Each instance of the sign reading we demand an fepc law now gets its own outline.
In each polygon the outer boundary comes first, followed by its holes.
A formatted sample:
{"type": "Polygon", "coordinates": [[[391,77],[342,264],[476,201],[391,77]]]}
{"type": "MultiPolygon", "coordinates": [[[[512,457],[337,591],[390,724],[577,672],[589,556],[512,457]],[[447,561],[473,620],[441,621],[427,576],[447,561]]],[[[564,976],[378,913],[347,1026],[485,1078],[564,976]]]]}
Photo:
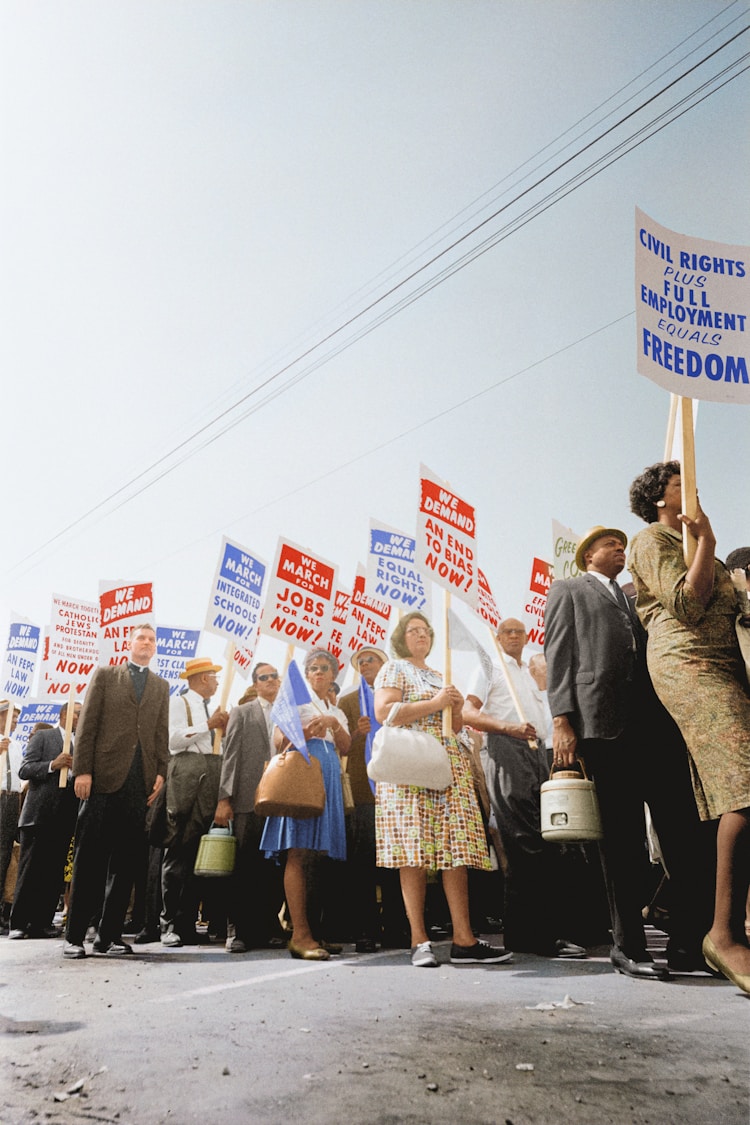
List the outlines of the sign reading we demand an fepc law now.
{"type": "Polygon", "coordinates": [[[420,499],[418,513],[416,562],[424,577],[431,579],[475,609],[478,601],[478,584],[476,578],[476,532],[475,509],[423,464],[420,470],[420,499]]]}
{"type": "Polygon", "coordinates": [[[750,247],[725,244],[679,234],[658,224],[636,208],[636,304],[638,372],[673,393],[687,398],[750,404],[750,378],[748,374],[748,332],[750,328],[750,247]]]}
{"type": "Polygon", "coordinates": [[[334,627],[333,614],[337,584],[337,566],[292,542],[280,538],[270,576],[265,609],[261,623],[261,632],[289,644],[309,650],[326,643],[334,627]]]}
{"type": "Polygon", "coordinates": [[[140,583],[114,582],[105,580],[99,583],[99,664],[103,666],[124,664],[128,661],[130,629],[136,624],[147,623],[155,628],[152,583],[140,583]]]}

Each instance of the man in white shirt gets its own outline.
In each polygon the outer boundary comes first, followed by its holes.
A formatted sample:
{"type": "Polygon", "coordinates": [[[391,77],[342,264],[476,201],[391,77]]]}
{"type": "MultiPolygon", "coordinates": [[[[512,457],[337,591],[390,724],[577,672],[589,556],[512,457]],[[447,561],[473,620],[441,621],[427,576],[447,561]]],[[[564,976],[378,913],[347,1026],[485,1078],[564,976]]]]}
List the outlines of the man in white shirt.
{"type": "Polygon", "coordinates": [[[518,619],[501,620],[497,634],[506,670],[494,668],[489,684],[481,668],[477,669],[468,687],[463,714],[465,724],[487,734],[486,774],[489,794],[508,862],[505,885],[504,944],[508,949],[554,957],[585,957],[585,949],[562,938],[557,931],[555,899],[559,884],[556,874],[557,849],[542,839],[540,825],[540,786],[549,776],[552,754],[547,748],[550,731],[550,716],[543,693],[539,690],[521,656],[528,639],[526,629],[518,619]],[[522,719],[509,687],[509,679],[521,708],[522,719]]]}
{"type": "MultiPolygon", "coordinates": [[[[18,773],[21,757],[21,747],[10,737],[5,736],[8,719],[9,701],[0,701],[0,934],[8,934],[9,924],[10,902],[3,902],[3,894],[17,830],[20,808],[20,784],[18,773]]],[[[20,713],[18,708],[14,706],[11,721],[10,736],[15,729],[20,713]]]]}
{"type": "Polygon", "coordinates": [[[201,836],[210,826],[217,798],[221,758],[213,755],[214,731],[225,731],[229,714],[220,708],[210,711],[209,702],[218,687],[217,673],[222,669],[207,658],[198,657],[187,661],[180,678],[187,680],[188,690],[170,700],[169,723],[169,749],[171,757],[167,781],[168,841],[162,865],[162,884],[161,943],[168,947],[177,947],[195,940],[195,924],[199,895],[195,885],[193,870],[201,836]]]}

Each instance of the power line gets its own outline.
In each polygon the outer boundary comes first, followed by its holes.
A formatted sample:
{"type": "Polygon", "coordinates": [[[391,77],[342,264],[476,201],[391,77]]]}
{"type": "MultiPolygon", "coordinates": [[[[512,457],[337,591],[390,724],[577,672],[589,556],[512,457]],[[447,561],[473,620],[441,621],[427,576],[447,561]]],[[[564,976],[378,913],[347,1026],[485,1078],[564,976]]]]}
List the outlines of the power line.
{"type": "Polygon", "coordinates": [[[370,322],[358,327],[352,336],[341,341],[278,386],[273,387],[282,377],[352,327],[457,248],[622,126],[695,71],[727,48],[749,30],[746,26],[589,141],[452,242],[286,363],[139,473],[21,559],[10,569],[14,572],[106,506],[110,515],[141,494],[252,414],[307,377],[325,363],[437,286],[605,169],[744,72],[746,68],[732,75],[719,85],[714,84],[746,59],[747,55],[735,61],[612,148],[492,234],[381,312],[370,322]],[[236,410],[265,390],[265,396],[238,415],[236,410]],[[677,109],[711,86],[715,87],[677,113],[677,109]],[[222,420],[227,420],[220,430],[210,433],[222,420]]]}

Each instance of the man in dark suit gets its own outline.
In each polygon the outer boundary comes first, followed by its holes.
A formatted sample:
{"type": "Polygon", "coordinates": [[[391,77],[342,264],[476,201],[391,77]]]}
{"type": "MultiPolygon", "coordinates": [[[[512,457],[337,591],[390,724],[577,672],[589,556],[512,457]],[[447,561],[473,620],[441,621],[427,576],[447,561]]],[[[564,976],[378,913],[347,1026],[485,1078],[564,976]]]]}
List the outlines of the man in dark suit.
{"type": "MultiPolygon", "coordinates": [[[[20,847],[18,872],[10,920],[10,940],[28,937],[60,937],[61,931],[53,926],[54,913],[61,890],[67,853],[74,830],[78,806],[70,772],[65,787],[60,787],[60,771],[72,767],[72,754],[63,750],[68,703],[60,709],[58,726],[39,731],[30,739],[19,769],[19,777],[28,784],[19,820],[20,847]]],[[[75,704],[71,729],[75,732],[81,704],[75,704]]]]}
{"type": "Polygon", "coordinates": [[[103,892],[104,896],[93,952],[115,956],[132,953],[132,947],[123,943],[121,933],[133,883],[135,864],[141,853],[147,806],[152,803],[165,780],[169,756],[168,739],[169,688],[167,682],[147,668],[156,651],[156,636],[152,625],[144,624],[131,628],[129,664],[97,668],[91,680],[79,721],[73,761],[75,794],[83,801],[76,828],[76,847],[64,955],[69,958],[85,957],[84,936],[103,892]]]}
{"type": "Polygon", "coordinates": [[[579,543],[575,560],[583,575],[551,584],[545,619],[545,650],[548,674],[548,699],[553,719],[553,753],[557,765],[571,765],[580,753],[596,782],[604,836],[601,849],[614,943],[610,956],[615,970],[638,979],[667,980],[669,971],[656,965],[646,948],[642,909],[648,900],[646,836],[643,804],[648,803],[674,887],[674,923],[668,953],[670,967],[689,971],[703,967],[698,936],[710,925],[710,892],[702,873],[707,870],[685,749],[679,731],[656,699],[645,664],[646,637],[631,603],[615,579],[625,567],[627,538],[622,531],[597,525],[579,543]]]}
{"type": "Polygon", "coordinates": [[[260,663],[252,670],[252,682],[257,692],[257,698],[234,708],[230,714],[224,741],[218,803],[214,816],[215,825],[225,826],[233,819],[238,846],[233,883],[230,889],[229,917],[234,926],[234,936],[229,935],[226,947],[229,952],[241,953],[252,947],[282,944],[278,914],[284,897],[280,869],[274,862],[265,859],[259,847],[265,819],[254,813],[255,793],[265,766],[273,754],[271,709],[280,688],[279,674],[272,665],[260,663]]]}

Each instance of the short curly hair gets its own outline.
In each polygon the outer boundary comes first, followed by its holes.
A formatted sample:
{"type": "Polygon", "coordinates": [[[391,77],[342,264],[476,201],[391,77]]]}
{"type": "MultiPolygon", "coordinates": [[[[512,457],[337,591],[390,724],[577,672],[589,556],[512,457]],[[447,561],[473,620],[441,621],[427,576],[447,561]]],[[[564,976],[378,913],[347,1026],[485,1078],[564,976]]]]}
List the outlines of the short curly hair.
{"type": "Polygon", "coordinates": [[[656,522],[658,517],[657,501],[662,500],[666,488],[671,478],[681,473],[680,461],[660,462],[646,468],[641,475],[634,480],[630,487],[629,494],[631,511],[649,524],[656,522]]]}
{"type": "Polygon", "coordinates": [[[412,611],[404,616],[393,631],[390,642],[391,651],[397,659],[407,659],[411,656],[405,640],[407,626],[416,619],[423,621],[429,631],[431,643],[430,648],[434,642],[434,631],[428,619],[419,611],[412,611]]]}
{"type": "Polygon", "coordinates": [[[338,674],[339,668],[339,664],[337,658],[327,650],[322,648],[314,648],[305,655],[303,665],[305,674],[307,674],[309,668],[315,660],[321,660],[329,664],[334,677],[338,674]]]}
{"type": "Polygon", "coordinates": [[[725,565],[728,570],[738,569],[742,569],[746,571],[750,570],[750,547],[741,547],[732,551],[727,555],[725,565]]]}

